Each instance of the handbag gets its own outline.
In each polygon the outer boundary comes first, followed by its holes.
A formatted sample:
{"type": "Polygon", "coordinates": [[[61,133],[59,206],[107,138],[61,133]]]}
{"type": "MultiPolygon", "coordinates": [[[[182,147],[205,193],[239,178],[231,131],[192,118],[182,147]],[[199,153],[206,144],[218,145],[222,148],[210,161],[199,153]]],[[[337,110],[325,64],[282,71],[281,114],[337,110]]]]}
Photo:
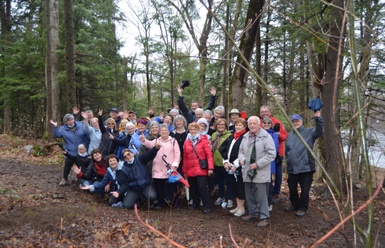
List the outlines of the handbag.
{"type": "Polygon", "coordinates": [[[193,150],[199,161],[200,167],[202,169],[207,169],[208,167],[208,160],[206,159],[200,159],[200,158],[197,153],[195,149],[194,145],[192,145],[193,150]]]}

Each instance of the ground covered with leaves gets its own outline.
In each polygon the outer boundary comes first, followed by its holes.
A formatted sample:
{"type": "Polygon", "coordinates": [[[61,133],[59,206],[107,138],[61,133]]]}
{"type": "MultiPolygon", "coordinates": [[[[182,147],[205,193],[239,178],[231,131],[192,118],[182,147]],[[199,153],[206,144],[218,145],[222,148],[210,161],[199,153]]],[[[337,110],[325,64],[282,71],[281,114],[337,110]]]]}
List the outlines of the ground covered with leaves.
{"type": "MultiPolygon", "coordinates": [[[[49,147],[42,141],[25,140],[0,134],[0,247],[147,247],[173,247],[166,238],[154,232],[140,222],[134,211],[109,207],[105,199],[98,198],[96,195],[81,191],[75,183],[75,176],[71,174],[70,179],[71,185],[63,187],[58,186],[62,173],[62,159],[60,155],[60,149],[54,146],[49,147]],[[27,153],[23,147],[29,144],[47,149],[45,156],[34,156],[32,152],[27,153]]],[[[235,243],[240,247],[309,247],[341,221],[341,216],[345,216],[340,205],[338,209],[332,199],[324,199],[321,193],[325,185],[313,185],[310,207],[306,216],[300,218],[283,210],[288,203],[288,190],[284,183],[281,200],[273,206],[269,227],[263,228],[256,227],[256,222],[245,222],[218,206],[214,206],[211,214],[204,214],[196,210],[187,210],[185,199],[180,209],[138,210],[141,219],[179,244],[186,247],[235,247],[235,243]]],[[[374,247],[385,247],[385,198],[383,190],[375,200],[374,247]]],[[[354,238],[352,224],[348,222],[320,245],[320,247],[354,247],[354,238]]],[[[355,209],[367,201],[367,195],[365,189],[357,189],[354,193],[355,209]]],[[[356,216],[356,220],[365,229],[367,224],[366,209],[356,216]]],[[[356,238],[358,247],[364,247],[358,234],[356,238]]]]}

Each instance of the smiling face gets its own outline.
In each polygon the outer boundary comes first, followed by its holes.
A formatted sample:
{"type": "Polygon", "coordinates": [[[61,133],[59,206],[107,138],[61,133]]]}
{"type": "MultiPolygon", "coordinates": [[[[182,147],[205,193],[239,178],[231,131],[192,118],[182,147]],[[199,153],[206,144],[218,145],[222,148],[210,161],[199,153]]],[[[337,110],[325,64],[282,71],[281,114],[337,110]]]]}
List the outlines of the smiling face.
{"type": "Polygon", "coordinates": [[[94,161],[99,162],[102,160],[102,154],[98,152],[95,153],[94,152],[92,156],[94,161]]]}
{"type": "Polygon", "coordinates": [[[108,162],[109,162],[109,166],[113,169],[115,169],[116,168],[118,164],[118,160],[115,158],[110,158],[108,162]]]}
{"type": "Polygon", "coordinates": [[[217,127],[217,131],[220,133],[224,132],[226,129],[226,125],[225,121],[218,121],[216,127],[217,127]]]}
{"type": "Polygon", "coordinates": [[[239,133],[247,128],[246,127],[246,126],[239,122],[235,124],[235,132],[239,133]]]}
{"type": "Polygon", "coordinates": [[[252,134],[256,134],[259,131],[260,127],[260,122],[258,117],[254,116],[253,116],[248,119],[248,127],[250,131],[252,134]]]}
{"type": "Polygon", "coordinates": [[[261,107],[260,110],[260,116],[263,120],[264,117],[270,117],[271,114],[269,108],[267,107],[261,107]]]}
{"type": "Polygon", "coordinates": [[[297,129],[303,125],[303,121],[301,120],[295,119],[291,121],[294,127],[297,129]]]}
{"type": "Polygon", "coordinates": [[[155,124],[151,126],[150,131],[153,136],[157,136],[159,133],[159,126],[155,124]]]}
{"type": "Polygon", "coordinates": [[[189,129],[189,133],[193,136],[194,136],[198,133],[198,129],[194,126],[190,126],[189,129]]]}
{"type": "Polygon", "coordinates": [[[139,123],[138,124],[137,128],[138,132],[143,133],[146,129],[146,125],[139,123]]]}
{"type": "Polygon", "coordinates": [[[167,116],[164,117],[164,123],[169,124],[167,125],[172,124],[172,117],[167,115],[167,116]]]}
{"type": "Polygon", "coordinates": [[[169,136],[169,131],[167,127],[163,126],[162,126],[160,130],[160,135],[163,140],[167,140],[169,136]]]}
{"type": "Polygon", "coordinates": [[[175,124],[177,128],[181,128],[185,125],[184,124],[183,120],[179,119],[175,121],[175,124]]]}
{"type": "Polygon", "coordinates": [[[73,119],[69,119],[66,121],[66,125],[70,127],[73,127],[75,122],[75,120],[73,119]]]}
{"type": "Polygon", "coordinates": [[[263,121],[262,126],[265,130],[267,130],[271,129],[272,125],[273,124],[269,121],[263,121]]]}
{"type": "Polygon", "coordinates": [[[124,160],[124,161],[128,162],[132,162],[132,161],[134,157],[134,155],[130,150],[126,149],[128,150],[124,150],[122,155],[124,160]]]}

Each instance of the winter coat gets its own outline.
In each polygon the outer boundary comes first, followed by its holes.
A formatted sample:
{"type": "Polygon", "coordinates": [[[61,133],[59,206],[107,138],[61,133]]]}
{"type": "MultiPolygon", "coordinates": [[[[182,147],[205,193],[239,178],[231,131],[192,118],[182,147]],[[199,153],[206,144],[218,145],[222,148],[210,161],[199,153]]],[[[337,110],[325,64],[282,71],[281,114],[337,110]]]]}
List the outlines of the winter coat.
{"type": "MultiPolygon", "coordinates": [[[[103,178],[101,182],[101,187],[104,188],[108,185],[106,184],[110,184],[110,192],[114,191],[118,191],[118,190],[120,187],[116,179],[116,173],[117,171],[122,169],[122,163],[119,163],[115,171],[110,167],[107,168],[107,171],[103,178]]],[[[90,192],[94,191],[96,189],[93,187],[91,187],[90,192]]]]}
{"type": "MultiPolygon", "coordinates": [[[[272,127],[273,127],[277,124],[281,125],[280,126],[280,134],[278,137],[279,149],[278,147],[280,156],[284,156],[285,154],[285,142],[287,138],[288,134],[283,125],[279,120],[272,115],[268,117],[272,120],[272,127]]],[[[262,122],[261,120],[260,124],[261,128],[262,126],[262,122]]],[[[262,120],[263,118],[260,119],[262,120]]]]}
{"type": "Polygon", "coordinates": [[[210,143],[206,136],[200,135],[199,139],[195,145],[194,148],[198,156],[198,158],[193,149],[193,144],[191,140],[187,138],[184,144],[183,165],[182,171],[187,177],[206,176],[208,175],[208,170],[214,170],[214,165],[212,153],[210,146],[210,143]],[[199,159],[207,159],[208,163],[208,169],[200,169],[199,159]]]}
{"type": "Polygon", "coordinates": [[[252,136],[250,131],[245,134],[241,143],[239,151],[239,161],[244,161],[244,165],[242,171],[242,175],[244,182],[262,183],[266,183],[271,181],[271,176],[270,165],[272,161],[276,158],[276,148],[273,140],[270,134],[264,129],[260,128],[256,135],[257,136],[252,136]],[[250,167],[250,158],[253,146],[257,147],[256,148],[256,162],[258,167],[256,170],[256,174],[252,181],[248,174],[250,167]],[[253,143],[255,139],[255,144],[253,143]]]}
{"type": "Polygon", "coordinates": [[[151,148],[155,146],[157,142],[161,144],[161,146],[156,156],[153,161],[152,174],[152,178],[163,179],[168,178],[167,172],[168,168],[163,160],[163,156],[165,155],[164,160],[171,166],[175,168],[179,168],[180,156],[181,156],[179,146],[175,139],[169,136],[166,142],[162,141],[162,138],[160,137],[155,140],[150,141],[146,139],[143,145],[148,148],[151,148]]]}
{"type": "Polygon", "coordinates": [[[70,155],[75,156],[77,155],[78,151],[78,146],[81,144],[86,145],[86,133],[84,127],[84,126],[81,122],[75,121],[74,128],[75,128],[72,132],[71,129],[66,125],[64,125],[59,128],[57,126],[53,128],[55,138],[63,138],[65,143],[65,148],[70,155]]]}
{"type": "MultiPolygon", "coordinates": [[[[186,119],[188,124],[189,124],[196,121],[195,112],[191,110],[190,109],[189,111],[184,102],[184,98],[183,96],[179,96],[178,99],[178,106],[179,108],[182,112],[186,119]]],[[[212,110],[215,104],[216,100],[216,96],[211,96],[209,104],[205,110],[212,110]]]]}
{"type": "Polygon", "coordinates": [[[211,137],[212,152],[214,157],[214,165],[217,166],[223,166],[223,158],[219,150],[219,149],[223,142],[227,140],[231,135],[231,134],[232,133],[227,130],[225,130],[222,135],[218,136],[218,132],[213,133],[213,134],[211,137]],[[214,147],[216,139],[218,139],[218,143],[217,147],[214,147]]]}
{"type": "Polygon", "coordinates": [[[183,147],[184,149],[184,143],[187,137],[187,133],[186,131],[182,133],[177,133],[175,129],[174,131],[170,133],[170,136],[174,138],[177,142],[180,150],[181,158],[178,169],[178,172],[183,174],[182,170],[183,164],[183,156],[184,152],[183,147]]]}
{"type": "Polygon", "coordinates": [[[68,153],[66,153],[65,156],[72,160],[78,167],[80,167],[82,173],[85,174],[91,161],[92,160],[88,154],[85,156],[80,155],[79,153],[75,156],[73,156],[68,153]]]}
{"type": "Polygon", "coordinates": [[[102,133],[100,129],[99,130],[92,127],[88,125],[85,125],[85,130],[89,137],[89,141],[90,141],[88,149],[88,153],[91,154],[92,150],[98,148],[99,148],[102,136],[102,133]]]}
{"type": "Polygon", "coordinates": [[[119,158],[122,156],[122,154],[121,154],[124,149],[128,149],[129,148],[129,144],[132,136],[131,135],[127,133],[124,137],[120,138],[118,135],[118,138],[113,139],[112,141],[117,147],[118,145],[117,153],[116,153],[119,158]],[[119,156],[120,154],[120,157],[119,156]]]}
{"type": "MultiPolygon", "coordinates": [[[[286,140],[286,149],[285,156],[286,154],[287,173],[292,174],[296,174],[316,171],[315,163],[314,159],[301,141],[297,134],[292,131],[288,136],[286,140]]],[[[303,126],[299,127],[297,130],[308,145],[312,150],[314,145],[315,140],[320,137],[323,133],[324,127],[324,122],[322,117],[314,117],[316,128],[306,128],[303,126]]]]}
{"type": "Polygon", "coordinates": [[[237,167],[239,167],[239,163],[234,161],[238,161],[238,158],[239,148],[245,134],[245,133],[239,137],[234,143],[231,147],[231,145],[234,140],[234,134],[233,134],[226,139],[222,144],[219,149],[219,151],[223,159],[223,164],[226,162],[228,162],[232,164],[237,165],[237,167]]]}
{"type": "Polygon", "coordinates": [[[103,159],[107,159],[107,156],[111,154],[115,154],[117,146],[116,143],[115,143],[110,139],[109,134],[111,134],[116,138],[118,137],[119,133],[117,129],[108,129],[104,126],[102,118],[102,116],[98,116],[99,123],[100,129],[102,133],[101,141],[99,147],[99,148],[102,152],[103,159]]]}
{"type": "MultiPolygon", "coordinates": [[[[277,155],[280,156],[279,151],[279,147],[278,134],[272,129],[268,129],[270,130],[266,130],[271,136],[273,139],[276,149],[277,155]]],[[[275,158],[271,163],[271,174],[275,174],[276,172],[276,164],[275,160],[276,162],[275,158]]]]}
{"type": "MultiPolygon", "coordinates": [[[[138,133],[140,132],[136,130],[134,134],[132,136],[128,146],[128,150],[129,148],[134,154],[135,155],[139,152],[142,144],[139,138],[141,134],[142,133],[138,133]]],[[[149,132],[148,131],[147,129],[143,132],[144,136],[147,136],[149,132]]]]}
{"type": "Polygon", "coordinates": [[[97,181],[101,181],[106,173],[107,169],[106,163],[105,163],[103,159],[103,163],[99,165],[93,160],[92,159],[87,169],[86,173],[83,174],[81,171],[77,176],[79,178],[87,180],[92,182],[97,181]]]}
{"type": "Polygon", "coordinates": [[[142,192],[146,187],[150,185],[151,180],[149,172],[148,172],[146,164],[150,161],[154,159],[157,154],[158,148],[154,147],[146,152],[142,154],[136,155],[134,156],[134,160],[132,164],[130,164],[125,161],[120,161],[118,165],[121,165],[121,169],[116,171],[116,175],[117,181],[120,186],[118,190],[119,195],[123,195],[129,190],[134,190],[138,192],[142,192]]]}

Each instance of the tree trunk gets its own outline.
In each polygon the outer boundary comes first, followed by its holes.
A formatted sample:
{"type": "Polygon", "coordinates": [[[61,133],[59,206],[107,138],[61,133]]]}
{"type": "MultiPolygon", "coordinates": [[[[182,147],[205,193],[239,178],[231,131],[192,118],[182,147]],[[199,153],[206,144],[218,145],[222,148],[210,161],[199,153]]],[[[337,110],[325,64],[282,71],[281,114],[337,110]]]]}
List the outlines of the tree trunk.
{"type": "MultiPolygon", "coordinates": [[[[4,2],[2,1],[0,6],[1,10],[1,34],[3,42],[2,49],[4,56],[2,56],[3,63],[6,63],[6,57],[8,56],[7,49],[9,43],[11,43],[11,0],[7,0],[4,2]],[[4,45],[5,42],[5,47],[4,45]]],[[[4,101],[4,133],[12,133],[12,120],[13,112],[12,114],[11,92],[6,92],[5,89],[3,93],[4,101]]],[[[4,79],[6,76],[6,70],[4,69],[2,73],[4,79]]]]}
{"type": "Polygon", "coordinates": [[[344,192],[345,187],[344,178],[345,180],[344,167],[344,153],[343,153],[341,137],[339,131],[339,115],[338,111],[339,107],[338,101],[339,91],[343,77],[342,70],[342,64],[344,43],[346,27],[346,22],[343,9],[345,4],[345,0],[336,0],[332,3],[339,7],[331,7],[331,14],[330,29],[327,54],[325,76],[325,84],[322,90],[322,97],[324,101],[324,107],[322,114],[325,120],[324,140],[328,140],[328,144],[325,148],[326,162],[325,167],[340,192],[344,192]]]}
{"type": "MultiPolygon", "coordinates": [[[[259,24],[260,18],[260,13],[262,9],[264,2],[263,0],[250,0],[248,8],[245,29],[245,31],[242,36],[240,45],[239,47],[240,51],[248,62],[251,60],[252,55],[259,24]]],[[[232,79],[233,88],[232,101],[232,107],[234,108],[243,109],[243,98],[246,86],[247,78],[247,71],[243,68],[247,68],[246,64],[243,60],[241,55],[238,54],[237,61],[232,79]]]]}
{"type": "Polygon", "coordinates": [[[59,46],[59,25],[58,4],[58,0],[45,0],[46,28],[46,77],[47,99],[47,108],[46,115],[48,135],[48,139],[51,140],[53,139],[52,125],[48,122],[51,118],[61,123],[60,118],[61,114],[60,107],[60,90],[59,83],[57,79],[58,69],[58,59],[57,50],[59,46]]]}
{"type": "MultiPolygon", "coordinates": [[[[67,94],[65,94],[67,99],[64,100],[66,104],[67,108],[72,108],[77,105],[76,98],[75,75],[74,62],[74,40],[73,17],[73,7],[72,0],[64,0],[64,12],[65,34],[66,68],[66,88],[67,94]]],[[[67,112],[70,109],[66,109],[67,112]]]]}
{"type": "Polygon", "coordinates": [[[128,84],[128,79],[127,75],[128,71],[127,63],[128,63],[126,56],[124,59],[123,57],[123,89],[122,100],[122,104],[123,110],[127,110],[127,98],[128,90],[127,92],[128,84]]]}

